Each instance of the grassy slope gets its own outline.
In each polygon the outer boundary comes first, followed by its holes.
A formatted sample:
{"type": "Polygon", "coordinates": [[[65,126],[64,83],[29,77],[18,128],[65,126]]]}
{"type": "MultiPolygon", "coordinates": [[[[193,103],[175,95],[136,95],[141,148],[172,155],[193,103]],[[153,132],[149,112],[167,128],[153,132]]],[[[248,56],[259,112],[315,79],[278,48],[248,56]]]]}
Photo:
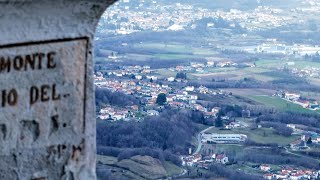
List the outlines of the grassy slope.
{"type": "Polygon", "coordinates": [[[141,176],[147,178],[156,179],[164,177],[168,174],[162,165],[162,164],[160,161],[150,157],[144,156],[136,156],[129,159],[125,159],[117,163],[118,166],[127,169],[131,170],[130,171],[140,175],[141,176]]]}
{"type": "Polygon", "coordinates": [[[255,101],[265,105],[268,106],[275,107],[277,110],[282,111],[289,111],[296,112],[307,113],[314,112],[310,110],[304,108],[299,105],[289,102],[278,97],[262,96],[249,96],[247,97],[255,101]]]}
{"type": "Polygon", "coordinates": [[[167,175],[170,176],[176,175],[181,173],[182,171],[182,169],[175,165],[167,161],[166,160],[163,164],[164,167],[167,172],[167,175]]]}
{"type": "Polygon", "coordinates": [[[135,156],[129,159],[126,159],[119,162],[118,161],[116,157],[97,155],[97,162],[115,167],[116,167],[123,173],[119,173],[119,171],[114,175],[117,177],[124,177],[122,176],[129,177],[136,179],[138,176],[138,179],[144,177],[150,179],[155,179],[168,176],[176,175],[181,173],[182,169],[168,161],[162,162],[158,160],[148,156],[135,156]]]}

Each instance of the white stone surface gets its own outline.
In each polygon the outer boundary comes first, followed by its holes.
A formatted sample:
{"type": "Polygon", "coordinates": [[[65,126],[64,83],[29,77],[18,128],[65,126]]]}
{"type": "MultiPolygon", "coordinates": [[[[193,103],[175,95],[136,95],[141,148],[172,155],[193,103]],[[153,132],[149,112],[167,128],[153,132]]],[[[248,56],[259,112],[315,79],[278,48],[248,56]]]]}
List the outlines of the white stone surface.
{"type": "Polygon", "coordinates": [[[0,0],[0,67],[0,161],[0,179],[96,179],[95,170],[95,114],[93,76],[92,43],[96,26],[101,15],[108,6],[115,1],[111,0],[0,0]],[[35,55],[37,60],[41,56],[43,62],[50,63],[37,68],[31,68],[30,63],[25,67],[26,60],[31,58],[26,55],[35,55]],[[10,66],[10,70],[6,69],[8,58],[13,62],[10,66]]]}

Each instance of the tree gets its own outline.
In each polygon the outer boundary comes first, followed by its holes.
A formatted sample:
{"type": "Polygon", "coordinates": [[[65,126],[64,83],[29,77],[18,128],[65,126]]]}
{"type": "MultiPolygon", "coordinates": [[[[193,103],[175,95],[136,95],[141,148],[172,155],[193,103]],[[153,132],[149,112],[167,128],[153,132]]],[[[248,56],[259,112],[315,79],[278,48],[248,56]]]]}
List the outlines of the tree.
{"type": "Polygon", "coordinates": [[[312,144],[312,140],[310,136],[306,143],[308,144],[312,144]]]}
{"type": "Polygon", "coordinates": [[[215,121],[215,127],[223,127],[223,122],[221,116],[221,114],[219,113],[216,120],[215,121]]]}
{"type": "Polygon", "coordinates": [[[182,72],[178,72],[176,75],[176,78],[179,79],[187,79],[187,74],[182,72]]]}
{"type": "Polygon", "coordinates": [[[167,94],[162,93],[158,94],[156,102],[158,105],[164,105],[166,102],[166,95],[167,94]]]}

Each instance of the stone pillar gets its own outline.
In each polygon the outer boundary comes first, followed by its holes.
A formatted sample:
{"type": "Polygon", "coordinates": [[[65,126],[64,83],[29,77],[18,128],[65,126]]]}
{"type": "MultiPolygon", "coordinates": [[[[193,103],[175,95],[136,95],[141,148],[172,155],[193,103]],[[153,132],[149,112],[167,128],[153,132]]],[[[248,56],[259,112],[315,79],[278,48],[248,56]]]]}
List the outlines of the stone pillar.
{"type": "Polygon", "coordinates": [[[1,0],[0,5],[1,9],[0,14],[0,179],[8,180],[21,179],[71,179],[96,179],[95,170],[96,138],[95,115],[93,73],[92,44],[96,26],[101,15],[115,0],[1,0]]]}

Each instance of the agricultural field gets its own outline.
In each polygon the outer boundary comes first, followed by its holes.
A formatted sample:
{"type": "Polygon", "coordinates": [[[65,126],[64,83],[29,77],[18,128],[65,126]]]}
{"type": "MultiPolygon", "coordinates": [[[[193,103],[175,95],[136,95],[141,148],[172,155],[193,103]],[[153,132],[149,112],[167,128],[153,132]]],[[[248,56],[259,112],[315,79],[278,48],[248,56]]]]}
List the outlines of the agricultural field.
{"type": "Polygon", "coordinates": [[[314,111],[306,109],[299,105],[289,102],[278,97],[262,96],[247,96],[248,98],[253,100],[266,106],[273,107],[280,111],[287,111],[305,113],[310,113],[314,111]]]}
{"type": "Polygon", "coordinates": [[[245,97],[250,96],[259,96],[266,95],[270,96],[274,94],[275,92],[274,90],[266,89],[255,88],[247,89],[243,88],[245,89],[237,88],[226,88],[228,89],[223,89],[223,91],[227,92],[231,92],[232,94],[241,96],[245,97]]]}
{"type": "Polygon", "coordinates": [[[301,61],[294,61],[295,64],[291,66],[288,67],[291,68],[296,68],[301,69],[310,67],[319,68],[320,68],[320,64],[319,62],[315,62],[309,61],[299,60],[301,61]]]}
{"type": "Polygon", "coordinates": [[[141,54],[131,53],[129,53],[125,55],[125,59],[134,59],[136,61],[147,61],[154,57],[153,55],[141,54]]]}
{"type": "Polygon", "coordinates": [[[268,82],[282,78],[280,77],[275,77],[272,73],[272,69],[263,68],[257,67],[253,67],[241,68],[241,69],[234,67],[226,67],[218,68],[220,67],[216,67],[214,68],[210,68],[206,70],[202,73],[192,73],[192,75],[205,79],[217,77],[224,77],[229,80],[241,80],[245,78],[250,78],[258,80],[264,82],[268,82]]]}
{"type": "Polygon", "coordinates": [[[176,54],[172,53],[174,54],[168,53],[160,53],[158,54],[154,54],[154,56],[153,57],[160,60],[168,60],[183,59],[192,59],[203,58],[192,54],[176,54]]]}
{"type": "Polygon", "coordinates": [[[149,42],[151,43],[147,43],[143,42],[145,43],[135,44],[134,43],[133,48],[148,50],[158,50],[165,51],[173,53],[185,53],[189,52],[189,54],[192,50],[192,48],[187,46],[183,44],[171,44],[159,43],[155,43],[149,42]]]}
{"type": "MultiPolygon", "coordinates": [[[[176,77],[177,72],[174,72],[167,69],[161,68],[163,69],[158,69],[156,70],[158,74],[162,76],[163,77],[167,78],[172,77],[176,77]]],[[[187,75],[187,79],[192,80],[197,79],[197,77],[190,73],[188,74],[187,75]]]]}
{"type": "Polygon", "coordinates": [[[158,50],[165,51],[169,53],[183,54],[187,54],[200,55],[200,57],[208,56],[209,57],[217,54],[217,52],[213,50],[208,48],[204,48],[192,47],[192,46],[180,43],[170,43],[170,44],[158,42],[151,43],[143,42],[145,43],[135,44],[132,46],[135,48],[146,50],[158,50]]]}
{"type": "MultiPolygon", "coordinates": [[[[195,48],[182,44],[167,44],[159,42],[160,43],[141,43],[131,44],[127,47],[123,47],[124,51],[120,54],[118,56],[120,60],[128,60],[143,61],[147,61],[152,59],[163,60],[171,60],[180,59],[178,60],[184,59],[188,60],[197,59],[203,59],[217,53],[209,49],[195,48]]],[[[100,61],[107,58],[107,56],[116,51],[112,51],[104,48],[99,48],[99,52],[104,56],[95,57],[95,61],[99,62],[100,61]]]]}
{"type": "MultiPolygon", "coordinates": [[[[316,78],[308,78],[308,79],[310,83],[310,84],[314,85],[319,86],[320,82],[320,79],[316,78]]],[[[320,100],[320,96],[316,96],[319,98],[320,100]]]]}
{"type": "Polygon", "coordinates": [[[177,73],[178,72],[174,72],[167,69],[157,69],[157,73],[158,73],[162,76],[167,78],[170,77],[175,77],[177,73]]]}
{"type": "Polygon", "coordinates": [[[140,51],[144,50],[145,52],[152,51],[153,51],[151,58],[155,58],[161,60],[165,60],[184,59],[202,59],[217,54],[217,52],[213,51],[214,50],[203,48],[196,48],[188,46],[184,44],[180,44],[178,43],[174,44],[156,43],[141,43],[139,44],[134,44],[133,47],[135,49],[139,49],[139,52],[140,51]]]}

